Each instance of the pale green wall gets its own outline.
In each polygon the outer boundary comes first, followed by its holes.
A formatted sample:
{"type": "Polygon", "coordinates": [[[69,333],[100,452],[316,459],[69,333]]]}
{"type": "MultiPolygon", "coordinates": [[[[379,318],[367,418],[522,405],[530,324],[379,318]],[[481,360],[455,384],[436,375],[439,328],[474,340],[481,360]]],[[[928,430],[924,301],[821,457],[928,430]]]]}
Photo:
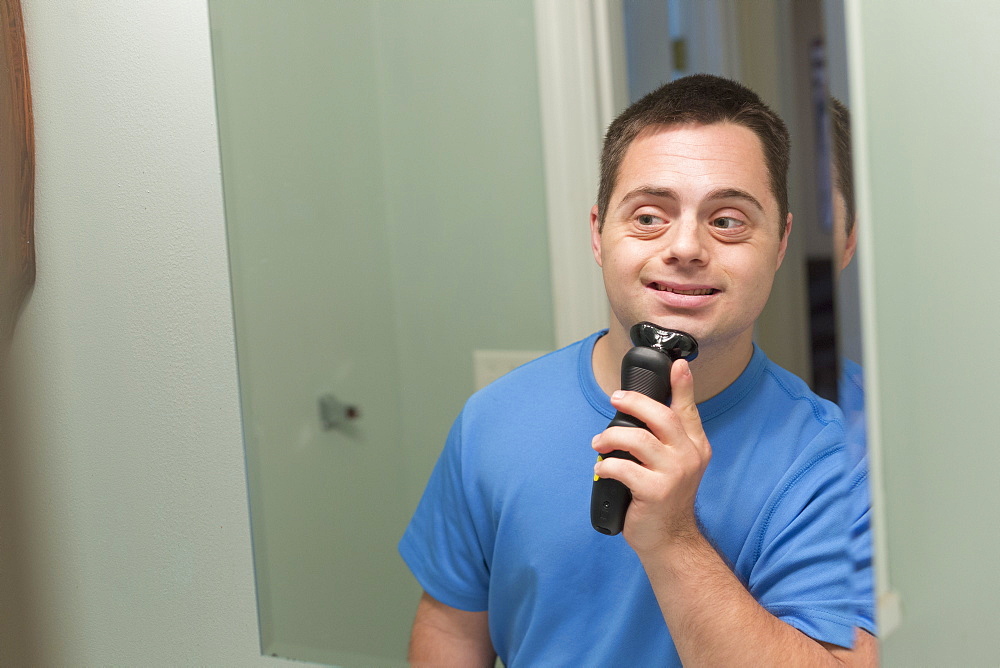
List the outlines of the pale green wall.
{"type": "Polygon", "coordinates": [[[472,350],[479,349],[552,350],[554,337],[540,113],[532,1],[480,2],[434,0],[430,2],[379,2],[383,94],[381,106],[391,268],[395,287],[404,449],[414,474],[406,494],[414,507],[442,445],[442,425],[449,425],[473,388],[472,350]]]}
{"type": "Polygon", "coordinates": [[[400,443],[399,379],[386,221],[380,134],[376,15],[370,3],[305,0],[284,3],[239,1],[211,3],[224,184],[229,237],[263,647],[265,653],[330,662],[346,660],[332,649],[382,656],[403,656],[413,605],[400,605],[400,597],[419,593],[394,552],[407,519],[401,502],[389,503],[407,483],[400,443]],[[349,430],[324,431],[318,417],[318,397],[329,392],[360,407],[363,417],[349,430]]]}
{"type": "MultiPolygon", "coordinates": [[[[6,503],[0,545],[18,552],[4,555],[0,600],[19,623],[0,626],[0,664],[17,665],[255,666],[285,663],[260,657],[234,347],[206,1],[188,0],[137,3],[121,0],[23,1],[34,97],[38,164],[36,223],[39,274],[34,293],[23,316],[13,354],[22,375],[17,389],[23,437],[2,443],[6,503]]],[[[511,339],[511,345],[548,348],[546,317],[521,314],[508,304],[497,310],[506,322],[534,322],[535,335],[511,339]]],[[[517,21],[494,39],[483,39],[483,57],[500,59],[498,43],[523,37],[530,20],[521,2],[509,9],[517,21]]],[[[512,59],[530,80],[535,70],[524,71],[534,44],[511,41],[510,48],[524,53],[512,59]]],[[[455,407],[472,386],[470,369],[465,384],[446,399],[455,407]]],[[[538,122],[522,118],[526,146],[538,122]]],[[[515,263],[497,284],[518,278],[515,263]]],[[[487,18],[509,15],[498,5],[487,18]]],[[[519,95],[536,96],[532,81],[519,95]]],[[[493,347],[508,344],[482,336],[493,347]]],[[[511,180],[531,178],[519,172],[511,180]]]]}
{"type": "Polygon", "coordinates": [[[294,1],[211,0],[224,177],[251,490],[251,510],[265,652],[313,660],[349,662],[344,652],[402,659],[420,589],[396,553],[396,547],[453,419],[473,388],[473,349],[551,349],[553,338],[532,3],[294,1]],[[360,407],[362,416],[350,431],[323,432],[317,418],[316,399],[327,390],[360,407]]]}
{"type": "Polygon", "coordinates": [[[852,71],[864,79],[852,81],[852,102],[869,149],[857,156],[866,165],[870,207],[859,212],[875,274],[862,277],[872,281],[875,313],[866,333],[874,336],[876,361],[865,369],[879,389],[890,583],[902,599],[902,625],[882,643],[885,666],[996,666],[1000,661],[1000,559],[1000,452],[997,447],[1000,422],[996,405],[1000,389],[1000,358],[996,344],[1000,315],[995,287],[1000,248],[996,228],[996,198],[1000,188],[1000,73],[1000,6],[989,0],[956,2],[855,1],[848,4],[857,19],[849,22],[852,71]]]}
{"type": "Polygon", "coordinates": [[[0,547],[19,552],[14,569],[0,572],[0,603],[19,623],[0,625],[0,666],[276,666],[279,662],[259,655],[249,530],[213,94],[207,9],[204,0],[177,0],[137,3],[130,0],[22,0],[34,105],[37,158],[36,225],[38,280],[19,327],[14,355],[22,374],[16,390],[20,402],[15,417],[24,427],[20,439],[0,443],[0,464],[4,469],[4,523],[0,525],[0,547]]]}

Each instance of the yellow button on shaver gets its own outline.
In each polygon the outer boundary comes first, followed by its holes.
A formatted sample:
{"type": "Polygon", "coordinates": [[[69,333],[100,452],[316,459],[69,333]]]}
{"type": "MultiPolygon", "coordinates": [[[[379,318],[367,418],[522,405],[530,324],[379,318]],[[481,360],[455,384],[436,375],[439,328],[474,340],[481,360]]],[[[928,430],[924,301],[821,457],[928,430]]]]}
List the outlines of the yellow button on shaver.
{"type": "MultiPolygon", "coordinates": [[[[603,461],[603,458],[600,454],[599,456],[598,454],[597,459],[598,462],[603,461]]],[[[600,478],[599,476],[595,474],[594,478],[594,482],[598,481],[600,478]]]]}

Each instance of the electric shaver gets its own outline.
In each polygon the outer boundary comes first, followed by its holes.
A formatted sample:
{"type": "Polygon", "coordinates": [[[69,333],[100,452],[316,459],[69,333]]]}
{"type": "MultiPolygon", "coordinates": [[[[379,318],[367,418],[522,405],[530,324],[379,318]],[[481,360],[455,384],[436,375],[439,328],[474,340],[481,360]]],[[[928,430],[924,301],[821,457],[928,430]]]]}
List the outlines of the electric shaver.
{"type": "MultiPolygon", "coordinates": [[[[623,357],[621,372],[621,386],[623,390],[639,392],[669,406],[671,399],[670,370],[673,362],[682,358],[692,360],[697,356],[698,344],[692,336],[680,331],[661,328],[649,322],[641,322],[630,328],[630,336],[633,346],[623,357]]],[[[592,490],[591,509],[591,523],[596,530],[607,535],[616,535],[622,531],[628,507],[633,497],[627,486],[617,480],[595,476],[592,490]]],[[[648,428],[643,422],[634,417],[618,411],[608,426],[648,428]]],[[[604,455],[599,455],[598,460],[614,457],[638,461],[629,453],[622,451],[613,451],[604,455]]]]}

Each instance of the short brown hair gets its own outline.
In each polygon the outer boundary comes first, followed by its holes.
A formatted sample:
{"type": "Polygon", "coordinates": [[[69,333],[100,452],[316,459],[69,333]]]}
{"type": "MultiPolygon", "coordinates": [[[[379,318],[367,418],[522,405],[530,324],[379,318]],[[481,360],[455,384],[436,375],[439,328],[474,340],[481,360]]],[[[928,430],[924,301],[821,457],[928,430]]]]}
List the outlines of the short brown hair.
{"type": "Polygon", "coordinates": [[[605,136],[601,158],[600,181],[597,205],[599,226],[602,230],[611,195],[617,180],[621,163],[630,145],[642,131],[650,127],[686,124],[710,124],[728,122],[740,125],[754,132],[760,140],[770,178],[770,185],[780,211],[780,235],[784,235],[788,206],[787,178],[790,149],[789,135],[784,122],[752,90],[737,82],[713,75],[698,74],[675,80],[648,94],[630,106],[611,123],[605,136]]]}
{"type": "Polygon", "coordinates": [[[835,185],[844,198],[846,211],[845,233],[849,235],[854,228],[856,217],[856,208],[853,184],[852,149],[851,138],[851,124],[849,111],[841,101],[830,96],[829,103],[831,121],[833,150],[833,162],[835,185]]]}

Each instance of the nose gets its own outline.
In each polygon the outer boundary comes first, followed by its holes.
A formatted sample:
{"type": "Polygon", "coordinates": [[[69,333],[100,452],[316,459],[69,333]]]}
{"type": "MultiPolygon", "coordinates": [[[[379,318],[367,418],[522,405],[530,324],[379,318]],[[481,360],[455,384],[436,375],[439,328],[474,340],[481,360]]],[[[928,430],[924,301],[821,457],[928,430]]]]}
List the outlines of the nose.
{"type": "Polygon", "coordinates": [[[668,264],[705,264],[708,260],[708,247],[704,236],[708,232],[695,219],[685,219],[676,222],[664,237],[665,245],[662,253],[664,262],[668,264]]]}

